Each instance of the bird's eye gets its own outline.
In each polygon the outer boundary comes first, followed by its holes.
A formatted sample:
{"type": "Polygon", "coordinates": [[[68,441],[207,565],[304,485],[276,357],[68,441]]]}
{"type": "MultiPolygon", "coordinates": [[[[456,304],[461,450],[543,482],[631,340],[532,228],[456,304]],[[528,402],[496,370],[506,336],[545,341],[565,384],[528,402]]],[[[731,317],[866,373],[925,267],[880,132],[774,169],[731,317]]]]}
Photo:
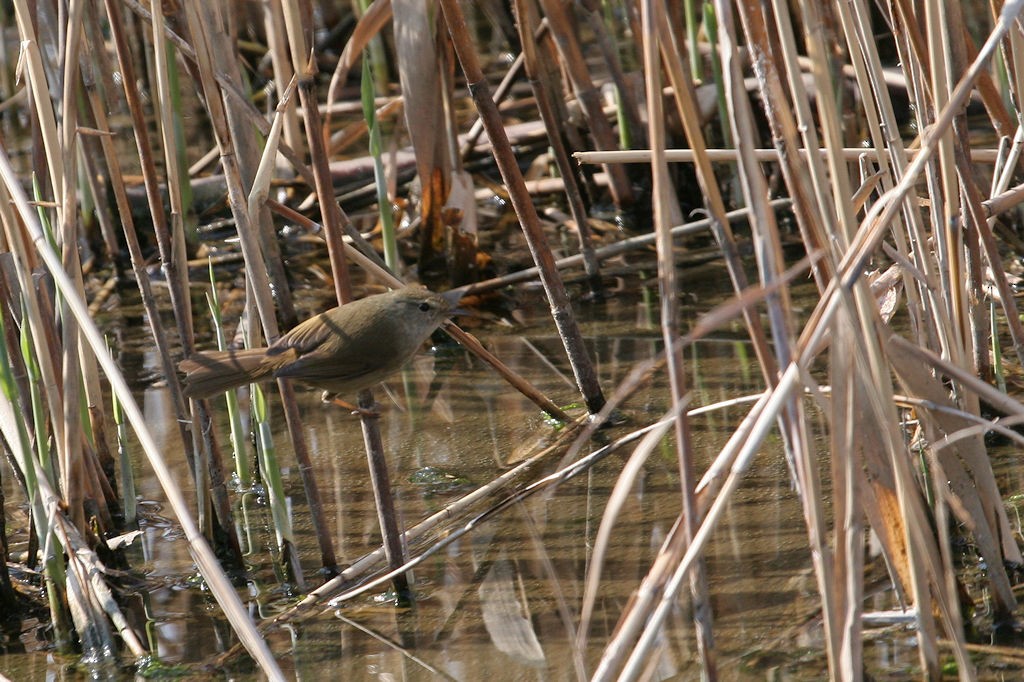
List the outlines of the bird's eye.
{"type": "Polygon", "coordinates": [[[430,304],[426,302],[421,302],[418,307],[420,311],[424,312],[428,312],[431,308],[430,304]]]}

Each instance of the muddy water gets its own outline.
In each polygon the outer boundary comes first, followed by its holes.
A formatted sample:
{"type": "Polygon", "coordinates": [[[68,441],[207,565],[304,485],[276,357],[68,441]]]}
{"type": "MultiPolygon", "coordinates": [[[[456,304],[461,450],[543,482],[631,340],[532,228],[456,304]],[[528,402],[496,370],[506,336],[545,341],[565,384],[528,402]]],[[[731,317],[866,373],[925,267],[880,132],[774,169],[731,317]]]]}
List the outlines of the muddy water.
{"type": "MultiPolygon", "coordinates": [[[[268,636],[283,669],[300,679],[363,679],[558,680],[593,672],[623,610],[680,511],[674,448],[667,443],[650,458],[616,525],[585,647],[576,646],[580,601],[601,514],[630,449],[606,458],[588,473],[504,511],[414,569],[415,604],[397,609],[382,588],[268,636]]],[[[707,557],[718,663],[723,679],[819,679],[827,669],[817,621],[817,590],[798,502],[791,488],[778,440],[772,438],[761,451],[713,538],[707,557]]],[[[441,347],[420,357],[388,383],[399,404],[377,390],[398,511],[408,527],[501,473],[552,430],[536,409],[458,347],[441,347]]],[[[130,563],[146,575],[145,610],[141,596],[129,600],[137,620],[146,620],[162,662],[194,676],[233,641],[215,606],[194,581],[195,570],[176,525],[165,513],[158,483],[137,463],[144,535],[130,550],[130,563]]],[[[379,547],[379,535],[358,420],[337,407],[321,405],[317,391],[300,393],[304,426],[338,559],[345,565],[379,547]]],[[[538,295],[522,291],[517,326],[487,323],[475,331],[490,349],[561,404],[577,401],[568,365],[538,295]]],[[[655,312],[635,290],[600,306],[580,305],[578,313],[603,385],[610,390],[637,364],[661,350],[655,312]]],[[[755,394],[762,387],[759,373],[737,325],[687,351],[695,407],[755,394]]],[[[241,495],[237,520],[253,578],[246,597],[254,615],[265,618],[286,609],[296,596],[284,589],[270,550],[275,543],[269,514],[257,494],[241,495]]],[[[686,597],[669,619],[652,679],[698,679],[699,669],[686,597]]],[[[306,579],[312,587],[320,584],[318,554],[298,471],[293,464],[279,408],[273,414],[306,579]]],[[[24,653],[25,647],[8,640],[0,670],[14,679],[75,678],[74,661],[43,652],[24,653]]],[[[749,409],[739,403],[691,419],[699,471],[704,469],[749,409]]],[[[898,631],[868,643],[869,670],[897,676],[917,665],[910,633],[898,631]]],[[[613,438],[660,418],[667,406],[665,378],[659,373],[622,408],[627,422],[607,435],[613,438]]],[[[167,454],[180,450],[165,391],[151,386],[141,393],[148,420],[167,454]]],[[[682,297],[683,317],[689,323],[728,293],[726,275],[712,266],[700,274],[701,294],[682,297]]],[[[227,663],[237,680],[259,676],[242,658],[227,663]]],[[[127,362],[139,362],[138,377],[151,375],[155,362],[144,353],[127,362]]],[[[180,457],[170,457],[185,489],[191,480],[180,457]]],[[[872,607],[891,607],[882,579],[872,607]]]]}

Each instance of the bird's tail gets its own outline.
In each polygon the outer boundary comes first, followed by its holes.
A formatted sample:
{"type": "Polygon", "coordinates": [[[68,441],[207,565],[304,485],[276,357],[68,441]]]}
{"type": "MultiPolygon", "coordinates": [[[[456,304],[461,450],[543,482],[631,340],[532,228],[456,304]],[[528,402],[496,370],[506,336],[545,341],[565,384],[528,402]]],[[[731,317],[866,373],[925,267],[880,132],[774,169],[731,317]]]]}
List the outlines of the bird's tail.
{"type": "Polygon", "coordinates": [[[245,384],[261,380],[271,373],[273,367],[263,362],[266,356],[266,348],[220,351],[201,351],[180,362],[177,368],[185,374],[184,395],[188,398],[202,398],[211,397],[245,384]]]}

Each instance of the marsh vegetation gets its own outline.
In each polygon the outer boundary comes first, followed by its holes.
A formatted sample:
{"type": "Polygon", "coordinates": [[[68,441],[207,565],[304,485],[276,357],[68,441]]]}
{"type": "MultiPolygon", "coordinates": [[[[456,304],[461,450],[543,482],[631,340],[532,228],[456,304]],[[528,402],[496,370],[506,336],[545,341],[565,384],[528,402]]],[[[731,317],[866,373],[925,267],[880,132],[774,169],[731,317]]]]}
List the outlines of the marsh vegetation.
{"type": "MultiPolygon", "coordinates": [[[[4,615],[2,672],[12,678],[220,673],[281,679],[336,671],[345,677],[627,679],[913,675],[934,679],[1019,670],[1020,484],[1024,328],[1014,289],[1021,267],[1024,46],[1019,3],[584,1],[167,2],[156,9],[130,0],[15,3],[4,13],[0,70],[0,433],[3,437],[0,610],[4,615]],[[317,312],[411,282],[462,295],[458,315],[386,383],[330,403],[283,376],[209,398],[186,397],[178,364],[210,348],[264,347],[317,312]]],[[[362,352],[376,368],[395,347],[394,333],[362,352]]]]}

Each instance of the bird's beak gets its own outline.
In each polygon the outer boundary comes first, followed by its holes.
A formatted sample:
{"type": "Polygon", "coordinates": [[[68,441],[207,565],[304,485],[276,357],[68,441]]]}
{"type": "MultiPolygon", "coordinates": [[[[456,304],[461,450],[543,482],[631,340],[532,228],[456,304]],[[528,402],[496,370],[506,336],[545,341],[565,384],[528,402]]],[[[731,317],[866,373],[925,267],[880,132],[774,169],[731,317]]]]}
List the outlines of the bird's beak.
{"type": "Polygon", "coordinates": [[[467,315],[471,312],[457,306],[465,294],[465,288],[457,288],[440,294],[448,303],[451,309],[450,317],[461,315],[467,315]]]}

